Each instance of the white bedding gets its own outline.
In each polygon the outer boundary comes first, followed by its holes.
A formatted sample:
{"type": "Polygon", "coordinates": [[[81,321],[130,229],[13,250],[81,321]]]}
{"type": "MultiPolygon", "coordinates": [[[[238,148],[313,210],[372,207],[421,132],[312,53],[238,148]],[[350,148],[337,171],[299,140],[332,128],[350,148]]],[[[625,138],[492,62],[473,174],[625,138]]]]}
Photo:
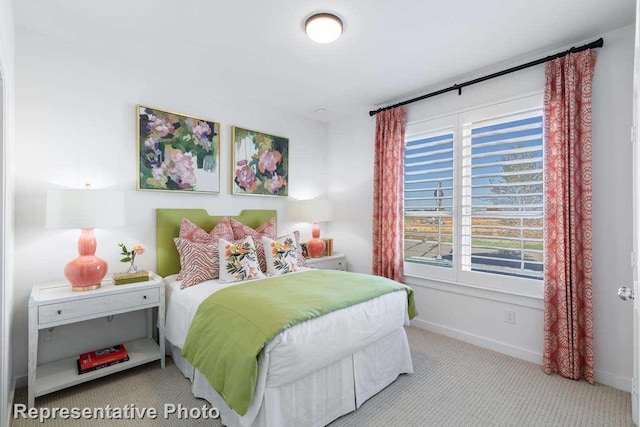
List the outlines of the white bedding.
{"type": "MultiPolygon", "coordinates": [[[[382,368],[387,369],[389,378],[382,378],[385,386],[395,379],[399,373],[412,373],[412,366],[403,326],[409,323],[406,307],[407,297],[405,291],[393,292],[363,303],[337,311],[297,325],[278,334],[265,348],[259,359],[259,375],[255,394],[247,414],[241,417],[235,416],[238,425],[269,425],[258,421],[264,417],[264,408],[275,394],[265,395],[265,389],[279,389],[279,396],[298,381],[304,383],[304,378],[324,369],[342,370],[351,369],[360,390],[355,390],[355,408],[380,389],[380,376],[375,371],[382,368]],[[357,356],[360,360],[359,367],[355,365],[357,356]]],[[[192,320],[201,302],[216,291],[235,284],[214,280],[181,290],[175,276],[165,278],[167,290],[166,337],[174,349],[182,349],[192,320]]],[[[202,379],[197,372],[185,372],[189,365],[182,359],[178,364],[185,375],[194,381],[194,387],[202,388],[202,379]]],[[[352,378],[350,384],[341,385],[344,390],[354,389],[352,378]]],[[[286,424],[284,417],[277,418],[278,422],[286,424]]],[[[205,391],[199,394],[206,396],[205,391]]],[[[291,274],[305,274],[301,272],[291,274]]]]}

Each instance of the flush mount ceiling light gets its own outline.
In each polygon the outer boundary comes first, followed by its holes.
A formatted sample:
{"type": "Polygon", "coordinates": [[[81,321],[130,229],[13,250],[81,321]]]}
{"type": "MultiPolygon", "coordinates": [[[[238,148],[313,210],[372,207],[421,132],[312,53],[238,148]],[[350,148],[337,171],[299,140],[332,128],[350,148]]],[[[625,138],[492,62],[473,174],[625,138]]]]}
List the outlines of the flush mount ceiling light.
{"type": "Polygon", "coordinates": [[[319,13],[311,16],[305,21],[305,31],[309,38],[318,43],[330,43],[338,39],[342,33],[343,29],[343,25],[342,20],[335,15],[328,13],[319,13]]]}

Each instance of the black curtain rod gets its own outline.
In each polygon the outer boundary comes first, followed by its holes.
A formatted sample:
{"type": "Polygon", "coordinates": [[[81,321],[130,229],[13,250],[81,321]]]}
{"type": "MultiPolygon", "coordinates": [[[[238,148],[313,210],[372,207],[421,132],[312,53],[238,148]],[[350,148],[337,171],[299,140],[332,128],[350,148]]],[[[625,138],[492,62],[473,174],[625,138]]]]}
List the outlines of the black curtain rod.
{"type": "Polygon", "coordinates": [[[369,111],[369,115],[373,116],[378,113],[419,101],[448,92],[457,90],[460,96],[462,93],[462,88],[491,79],[505,75],[513,72],[518,71],[566,56],[571,53],[575,53],[589,49],[603,47],[604,43],[603,37],[586,45],[577,47],[573,47],[565,51],[536,60],[482,77],[446,88],[392,105],[380,108],[376,110],[369,111]]]}

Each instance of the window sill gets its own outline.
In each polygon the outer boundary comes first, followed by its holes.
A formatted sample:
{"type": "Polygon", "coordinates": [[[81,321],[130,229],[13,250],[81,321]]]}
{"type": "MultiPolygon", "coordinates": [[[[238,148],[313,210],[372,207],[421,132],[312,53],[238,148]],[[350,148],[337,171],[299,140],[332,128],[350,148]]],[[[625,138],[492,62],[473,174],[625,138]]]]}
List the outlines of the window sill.
{"type": "Polygon", "coordinates": [[[432,289],[440,291],[453,293],[496,301],[542,310],[544,307],[544,300],[542,286],[539,294],[533,294],[517,292],[485,286],[463,283],[441,279],[436,279],[413,275],[405,275],[405,283],[408,285],[432,289]]]}

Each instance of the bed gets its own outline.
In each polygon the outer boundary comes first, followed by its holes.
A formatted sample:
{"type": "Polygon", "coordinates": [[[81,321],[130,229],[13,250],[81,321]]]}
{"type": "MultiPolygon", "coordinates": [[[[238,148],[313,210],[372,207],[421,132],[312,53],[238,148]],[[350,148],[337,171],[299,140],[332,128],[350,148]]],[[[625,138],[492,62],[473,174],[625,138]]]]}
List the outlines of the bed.
{"type": "MultiPolygon", "coordinates": [[[[277,334],[258,355],[255,390],[247,411],[241,415],[230,407],[199,370],[194,368],[181,354],[192,322],[200,304],[212,294],[233,285],[212,280],[185,289],[175,280],[181,264],[172,239],[178,235],[181,219],[186,218],[206,230],[210,230],[223,217],[209,216],[205,210],[175,209],[157,209],[157,271],[165,280],[167,301],[166,328],[167,347],[177,367],[191,382],[194,396],[205,399],[214,407],[220,410],[222,422],[227,426],[324,426],[339,417],[357,409],[368,399],[393,382],[400,374],[413,372],[408,342],[404,328],[409,322],[407,310],[407,295],[403,292],[391,292],[372,299],[295,325],[277,334]]],[[[231,217],[253,228],[276,216],[276,210],[252,210],[231,217]]],[[[303,270],[286,275],[294,278],[319,273],[303,270]]]]}

